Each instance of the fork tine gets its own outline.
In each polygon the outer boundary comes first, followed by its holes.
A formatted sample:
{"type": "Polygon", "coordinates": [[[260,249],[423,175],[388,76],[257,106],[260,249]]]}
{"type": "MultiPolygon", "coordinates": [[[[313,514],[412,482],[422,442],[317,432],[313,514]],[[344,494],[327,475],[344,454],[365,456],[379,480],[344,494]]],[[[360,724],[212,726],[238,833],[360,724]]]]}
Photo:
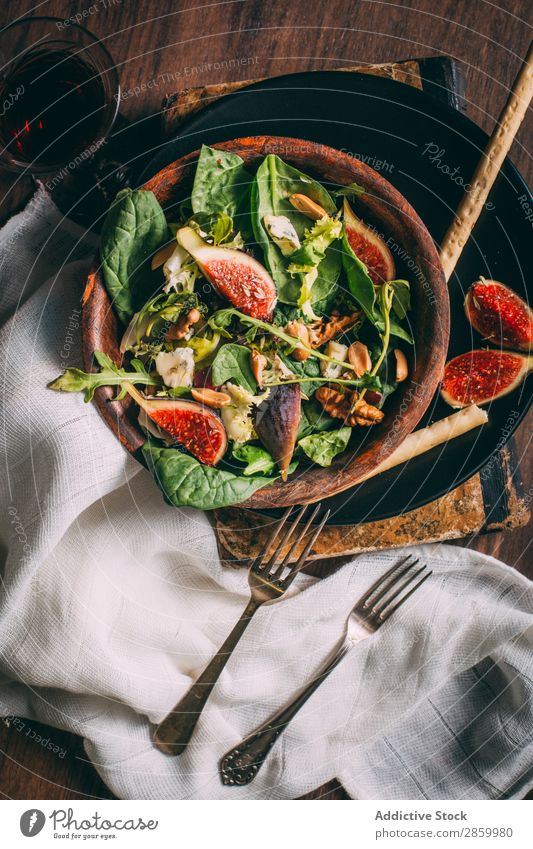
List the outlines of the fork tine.
{"type": "Polygon", "coordinates": [[[275,549],[272,555],[266,564],[261,563],[259,568],[255,570],[257,574],[261,574],[263,576],[268,576],[269,572],[276,561],[281,550],[287,545],[299,523],[302,516],[306,509],[306,505],[303,506],[297,513],[289,528],[288,527],[275,549]]]}
{"type": "Polygon", "coordinates": [[[287,552],[281,562],[269,576],[270,580],[274,580],[282,574],[283,570],[289,561],[297,547],[307,532],[317,515],[321,507],[321,502],[315,507],[302,530],[287,552]]]}
{"type": "Polygon", "coordinates": [[[305,564],[309,553],[311,549],[322,530],[329,517],[331,511],[328,509],[319,524],[300,556],[298,560],[285,579],[279,581],[278,584],[282,587],[284,591],[291,585],[295,577],[305,564]]]}
{"type": "Polygon", "coordinates": [[[284,526],[292,510],[292,507],[288,507],[278,522],[276,522],[264,549],[257,554],[250,567],[251,571],[257,571],[257,570],[267,557],[270,548],[277,538],[284,526]]]}
{"type": "Polygon", "coordinates": [[[397,562],[383,575],[376,580],[366,592],[364,598],[361,599],[360,603],[364,607],[368,606],[369,600],[373,593],[380,588],[382,584],[408,560],[413,556],[408,554],[397,562]]]}
{"type": "Polygon", "coordinates": [[[379,614],[378,619],[381,625],[415,592],[433,573],[432,570],[430,570],[400,599],[396,603],[387,609],[384,610],[379,614]]]}
{"type": "Polygon", "coordinates": [[[367,594],[367,598],[364,607],[370,607],[375,608],[378,602],[385,596],[395,588],[399,581],[415,567],[419,563],[419,558],[417,558],[406,565],[398,572],[392,576],[390,580],[383,585],[379,593],[372,598],[372,601],[367,594]]]}
{"type": "Polygon", "coordinates": [[[394,584],[390,591],[386,595],[385,600],[380,604],[374,603],[371,610],[372,614],[377,615],[387,607],[391,603],[396,600],[407,587],[425,570],[426,566],[424,563],[421,567],[414,572],[409,573],[404,581],[398,586],[394,584]]]}

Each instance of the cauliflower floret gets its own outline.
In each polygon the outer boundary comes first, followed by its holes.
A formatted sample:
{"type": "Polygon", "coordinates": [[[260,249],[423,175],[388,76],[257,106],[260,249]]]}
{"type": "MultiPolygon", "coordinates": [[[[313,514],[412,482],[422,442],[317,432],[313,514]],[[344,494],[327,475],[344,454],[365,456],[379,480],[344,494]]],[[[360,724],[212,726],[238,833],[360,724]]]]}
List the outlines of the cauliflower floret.
{"type": "Polygon", "coordinates": [[[237,443],[244,443],[255,437],[252,417],[253,407],[258,405],[269,396],[270,390],[268,389],[260,395],[255,396],[244,388],[231,383],[227,383],[221,388],[229,394],[232,400],[230,404],[221,408],[221,416],[229,439],[237,443]]]}
{"type": "MultiPolygon", "coordinates": [[[[326,346],[324,353],[328,356],[333,358],[342,362],[346,360],[348,350],[348,346],[331,340],[326,346]]],[[[329,362],[321,361],[320,368],[322,376],[332,380],[339,378],[343,370],[342,366],[329,362]]]]}
{"type": "Polygon", "coordinates": [[[194,373],[194,352],[192,348],[186,347],[182,347],[170,352],[161,352],[156,355],[155,360],[156,369],[162,378],[166,386],[173,388],[181,386],[188,387],[192,386],[194,373]]]}

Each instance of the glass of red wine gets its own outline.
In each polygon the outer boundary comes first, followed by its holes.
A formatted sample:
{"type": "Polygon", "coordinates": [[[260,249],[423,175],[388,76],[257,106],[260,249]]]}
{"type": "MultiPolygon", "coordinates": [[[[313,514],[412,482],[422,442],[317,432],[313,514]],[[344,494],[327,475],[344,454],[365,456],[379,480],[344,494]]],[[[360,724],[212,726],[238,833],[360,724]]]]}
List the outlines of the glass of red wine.
{"type": "Polygon", "coordinates": [[[117,71],[110,54],[98,38],[78,24],[51,17],[24,17],[5,28],[0,35],[0,165],[12,170],[40,174],[58,171],[66,166],[73,167],[92,158],[109,134],[118,112],[120,97],[120,88],[117,71]]]}

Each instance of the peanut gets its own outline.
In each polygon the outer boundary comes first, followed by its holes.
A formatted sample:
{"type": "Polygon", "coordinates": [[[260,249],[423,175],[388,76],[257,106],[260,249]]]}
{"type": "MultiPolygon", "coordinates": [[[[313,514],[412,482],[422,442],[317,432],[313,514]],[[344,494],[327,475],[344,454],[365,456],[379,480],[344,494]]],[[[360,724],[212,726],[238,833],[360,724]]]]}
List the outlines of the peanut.
{"type": "Polygon", "coordinates": [[[259,388],[261,388],[263,384],[263,372],[268,363],[267,358],[257,350],[252,350],[250,355],[252,372],[259,388]]]}
{"type": "Polygon", "coordinates": [[[289,200],[292,206],[307,217],[313,220],[319,220],[327,215],[326,210],[306,195],[295,193],[290,196],[289,200]]]}
{"type": "Polygon", "coordinates": [[[348,352],[348,360],[354,368],[354,371],[357,377],[361,377],[366,373],[370,371],[372,367],[372,363],[367,346],[361,342],[357,341],[350,345],[348,352]]]}
{"type": "Polygon", "coordinates": [[[409,370],[408,369],[408,365],[406,357],[403,351],[399,349],[394,349],[394,354],[396,361],[396,380],[398,383],[403,381],[407,378],[409,370]]]}
{"type": "Polygon", "coordinates": [[[197,401],[215,409],[219,409],[227,405],[231,402],[231,398],[228,394],[203,387],[204,388],[191,388],[191,396],[197,401]]]}
{"type": "MultiPolygon", "coordinates": [[[[288,323],[285,329],[287,334],[299,340],[308,346],[310,345],[309,331],[306,325],[301,322],[295,320],[288,323]]],[[[293,359],[299,362],[306,361],[311,352],[301,348],[295,348],[291,355],[293,359]]]]}

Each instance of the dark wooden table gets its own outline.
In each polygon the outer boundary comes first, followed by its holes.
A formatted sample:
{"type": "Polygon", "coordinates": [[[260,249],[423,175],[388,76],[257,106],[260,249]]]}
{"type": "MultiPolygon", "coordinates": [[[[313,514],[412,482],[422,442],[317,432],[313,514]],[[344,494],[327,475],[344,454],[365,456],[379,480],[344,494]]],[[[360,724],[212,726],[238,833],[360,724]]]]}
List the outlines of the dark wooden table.
{"type": "MultiPolygon", "coordinates": [[[[50,0],[39,5],[36,14],[67,18],[88,9],[84,24],[104,40],[118,64],[123,89],[128,95],[122,105],[123,114],[133,121],[159,111],[163,96],[182,87],[316,69],[447,54],[462,62],[467,81],[468,115],[490,132],[529,45],[533,21],[531,0],[442,0],[437,4],[431,0],[330,0],[323,4],[306,0],[224,0],[214,3],[207,0],[148,0],[140,4],[129,0],[74,1],[50,0]]],[[[27,721],[24,729],[0,726],[0,792],[5,798],[24,799],[110,798],[110,794],[86,759],[80,738],[27,721]],[[33,742],[31,730],[48,737],[66,753],[60,757],[33,742]]],[[[494,555],[533,577],[533,564],[528,549],[531,538],[531,527],[510,533],[479,537],[467,542],[472,548],[494,555]]],[[[22,204],[32,191],[30,180],[16,182],[4,174],[0,174],[1,220],[22,204]]],[[[533,164],[528,146],[533,126],[530,112],[513,146],[511,157],[529,183],[533,182],[533,164]]],[[[531,457],[527,458],[533,419],[531,413],[518,432],[517,445],[526,490],[533,482],[531,457]]],[[[36,7],[30,0],[0,4],[0,26],[36,7]]],[[[347,795],[335,781],[305,798],[346,799],[347,795]]]]}

